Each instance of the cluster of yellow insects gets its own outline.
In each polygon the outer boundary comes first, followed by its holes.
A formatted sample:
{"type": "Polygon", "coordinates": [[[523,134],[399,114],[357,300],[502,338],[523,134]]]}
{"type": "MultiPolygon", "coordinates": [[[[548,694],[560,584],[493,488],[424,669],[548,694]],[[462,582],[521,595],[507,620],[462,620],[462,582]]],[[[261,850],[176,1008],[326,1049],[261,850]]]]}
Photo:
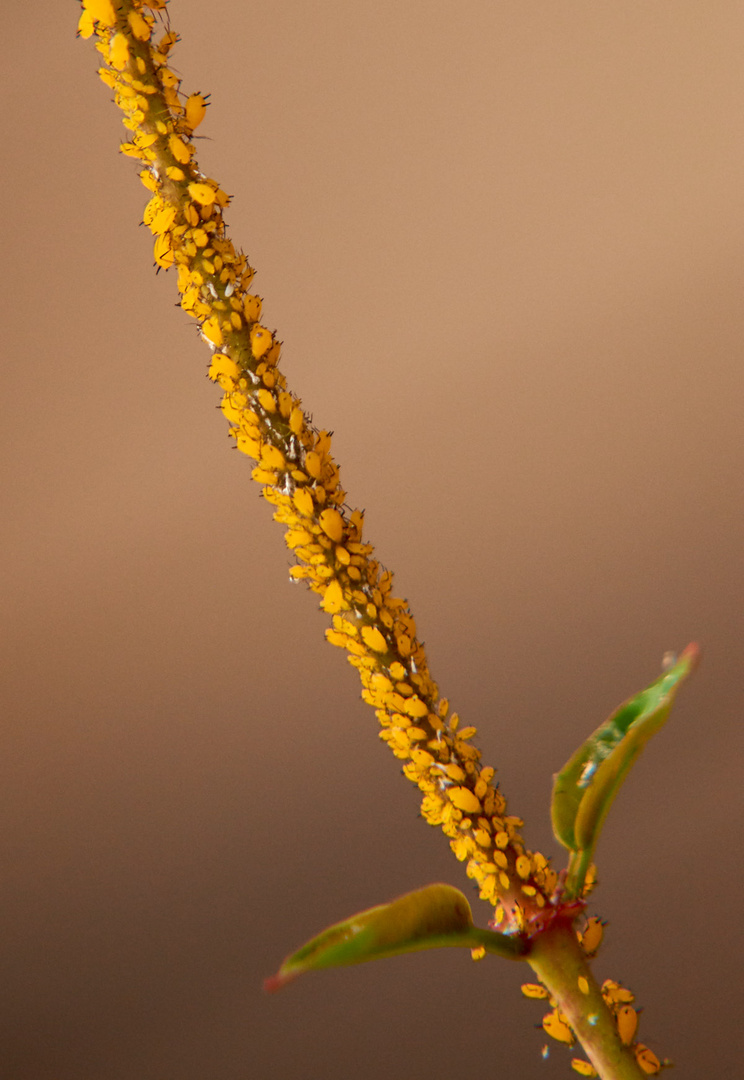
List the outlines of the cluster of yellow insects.
{"type": "MultiPolygon", "coordinates": [[[[602,997],[613,1015],[620,1039],[624,1046],[632,1047],[639,1066],[646,1075],[656,1075],[668,1061],[661,1061],[651,1049],[642,1043],[634,1041],[638,1026],[638,1013],[633,1006],[634,996],[632,992],[614,980],[606,979],[601,988],[602,997]]],[[[561,1012],[545,987],[539,983],[525,983],[521,989],[526,998],[549,1001],[552,1010],[543,1017],[541,1025],[545,1033],[557,1041],[569,1047],[573,1046],[576,1039],[567,1017],[561,1012]]],[[[577,937],[585,954],[590,958],[596,954],[602,942],[605,923],[595,915],[587,919],[583,930],[577,932],[577,937]]],[[[597,1072],[589,1061],[579,1058],[572,1058],[571,1067],[580,1075],[590,1077],[597,1076],[597,1072]]],[[[589,984],[581,975],[578,980],[579,989],[584,994],[589,993],[589,984]]]]}
{"type": "Polygon", "coordinates": [[[479,750],[470,743],[476,728],[463,726],[438,693],[407,602],[392,593],[392,575],[373,558],[373,546],[362,539],[363,514],[347,506],[328,432],[315,429],[279,368],[280,342],[260,321],[262,299],[248,290],[255,272],[226,235],[223,212],[230,199],[217,182],[198,171],[192,137],[208,106],[203,93],[182,98],[179,77],[169,68],[169,55],[178,38],[166,23],[162,0],[127,0],[114,6],[111,0],[85,0],[78,33],[95,37],[105,62],[98,74],[112,91],[131,135],[120,150],[144,165],[138,176],[151,195],[142,219],[154,235],[154,257],[157,268],[176,268],[181,307],[195,319],[213,354],[208,376],[223,388],[222,409],[239,450],[256,461],[252,474],[286,531],[285,539],[296,560],[289,575],[321,596],[321,607],[333,618],[326,639],[346,651],[363,684],[362,697],[377,711],[382,738],[405,764],[403,772],[422,792],[421,816],[444,830],[458,859],[468,862],[467,872],[478,884],[481,897],[497,905],[497,922],[521,931],[550,900],[557,878],[544,856],[527,850],[518,832],[523,821],[506,813],[506,801],[492,781],[494,769],[481,767],[479,750]],[[154,41],[159,16],[164,33],[154,41]]]}
{"type": "MultiPolygon", "coordinates": [[[[195,321],[212,354],[208,375],[222,390],[221,407],[238,450],[256,461],[252,474],[285,530],[285,541],[295,560],[289,575],[315,592],[332,623],[325,637],[344,651],[361,678],[363,699],[375,709],[383,739],[403,764],[403,772],[422,792],[421,812],[426,821],[442,828],[483,898],[495,907],[494,927],[508,933],[530,935],[555,910],[557,877],[545,856],[527,850],[519,832],[524,822],[507,812],[506,800],[493,781],[494,769],[480,765],[480,751],[472,745],[475,727],[462,726],[430,675],[426,655],[407,602],[392,593],[392,575],[375,559],[372,545],[362,539],[363,513],[347,506],[328,431],[315,429],[279,367],[281,343],[260,321],[262,300],[250,291],[254,271],[226,234],[223,211],[231,199],[215,180],[202,174],[195,160],[194,132],[204,119],[209,101],[201,92],[184,96],[168,58],[179,37],[169,27],[165,0],[83,0],[78,32],[83,37],[94,37],[104,62],[98,74],[112,92],[130,135],[120,151],[140,163],[139,178],[151,195],[142,218],[154,236],[154,260],[158,269],[176,269],[181,306],[195,321]]],[[[608,981],[601,991],[615,1018],[620,1040],[633,1049],[642,1071],[653,1075],[662,1065],[648,1048],[634,1041],[637,1024],[632,993],[608,981]]],[[[576,1039],[567,1019],[555,1005],[541,1025],[550,1036],[570,1046],[576,1039]]],[[[594,953],[601,939],[601,922],[590,919],[580,937],[586,954],[594,953]]],[[[550,998],[548,991],[538,983],[523,987],[528,997],[550,998]]],[[[574,1058],[572,1067],[582,1075],[593,1075],[592,1064],[574,1058]]],[[[584,896],[595,879],[589,874],[584,896]]]]}

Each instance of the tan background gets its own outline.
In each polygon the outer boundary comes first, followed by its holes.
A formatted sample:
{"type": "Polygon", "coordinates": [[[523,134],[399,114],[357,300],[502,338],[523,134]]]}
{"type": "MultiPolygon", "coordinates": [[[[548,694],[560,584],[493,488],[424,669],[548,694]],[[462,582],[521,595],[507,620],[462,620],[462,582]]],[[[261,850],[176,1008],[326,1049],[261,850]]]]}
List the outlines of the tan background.
{"type": "MultiPolygon", "coordinates": [[[[663,652],[700,640],[705,662],[620,796],[599,850],[601,885],[590,907],[611,921],[597,971],[630,984],[644,1008],[641,1036],[677,1062],[676,1080],[739,1074],[741,1055],[742,534],[744,13],[739,2],[494,2],[173,0],[172,23],[185,39],[174,56],[186,89],[213,92],[200,150],[203,167],[236,196],[228,221],[256,267],[267,320],[284,338],[285,371],[320,426],[330,426],[350,500],[367,508],[367,532],[412,604],[440,685],[479,734],[532,844],[557,855],[546,816],[551,774],[613,706],[656,675],[663,652]]],[[[342,655],[326,646],[315,599],[289,584],[282,535],[249,482],[249,462],[231,450],[192,323],[176,309],[173,275],[153,275],[149,235],[138,224],[146,194],[117,148],[121,129],[89,44],[74,41],[75,4],[4,6],[2,577],[3,676],[0,1075],[17,1080],[361,1080],[507,1076],[542,1080],[573,1075],[558,1044],[542,1062],[539,1006],[521,1000],[522,969],[449,950],[309,977],[272,999],[259,984],[291,948],[339,917],[438,878],[471,889],[441,835],[418,821],[416,796],[383,746],[342,655]]]]}

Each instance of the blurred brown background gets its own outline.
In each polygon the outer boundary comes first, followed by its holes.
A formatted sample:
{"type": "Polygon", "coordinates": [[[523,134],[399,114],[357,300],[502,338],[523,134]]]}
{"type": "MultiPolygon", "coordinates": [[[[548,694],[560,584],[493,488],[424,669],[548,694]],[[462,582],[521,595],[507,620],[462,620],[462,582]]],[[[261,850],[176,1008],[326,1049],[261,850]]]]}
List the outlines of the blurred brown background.
{"type": "MultiPolygon", "coordinates": [[[[230,231],[254,263],[267,321],[284,339],[284,369],[319,426],[330,426],[350,501],[367,509],[367,532],[413,606],[439,684],[479,735],[531,843],[561,860],[547,821],[551,774],[604,716],[658,673],[663,652],[699,640],[705,661],[620,795],[598,852],[601,884],[589,907],[611,922],[596,972],[630,984],[644,1009],[640,1037],[677,1062],[676,1080],[739,1074],[742,887],[742,341],[744,337],[744,13],[739,2],[411,2],[172,2],[171,20],[184,39],[174,56],[186,89],[213,93],[200,147],[202,167],[235,196],[230,231]]],[[[0,1075],[15,1080],[402,1080],[460,1076],[569,1077],[569,1055],[556,1046],[541,1060],[540,1006],[521,999],[522,968],[448,949],[310,977],[269,999],[260,984],[290,950],[333,920],[435,879],[471,888],[440,834],[417,819],[417,796],[382,743],[342,654],[325,645],[316,599],[289,584],[282,534],[249,481],[249,462],[231,450],[195,327],[176,307],[173,275],[154,275],[136,166],[116,153],[122,130],[90,43],[75,42],[76,4],[47,3],[32,22],[29,6],[8,0],[4,9],[4,330],[1,521],[3,675],[0,1075]]],[[[481,925],[490,910],[472,898],[481,925]]]]}

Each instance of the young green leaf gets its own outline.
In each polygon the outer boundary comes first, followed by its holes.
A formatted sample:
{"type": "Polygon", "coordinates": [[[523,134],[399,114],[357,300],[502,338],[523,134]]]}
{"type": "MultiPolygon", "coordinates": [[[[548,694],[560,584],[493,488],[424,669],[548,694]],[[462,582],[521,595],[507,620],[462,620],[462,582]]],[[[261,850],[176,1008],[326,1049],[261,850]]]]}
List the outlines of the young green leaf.
{"type": "Polygon", "coordinates": [[[700,655],[697,645],[691,644],[649,687],[625,702],[580,747],[554,779],[551,813],[554,833],[561,844],[572,852],[567,885],[568,896],[579,895],[607,812],[624,778],[648,740],[666,722],[679,686],[696,666],[700,655]]]}
{"type": "Polygon", "coordinates": [[[433,884],[404,895],[389,903],[370,908],[328,928],[285,959],[277,974],[264,982],[264,989],[270,992],[276,991],[306,971],[330,967],[350,965],[407,952],[437,947],[456,946],[485,950],[511,959],[521,959],[528,950],[528,945],[523,939],[477,928],[473,924],[471,908],[465,895],[454,887],[444,884],[433,884]]]}

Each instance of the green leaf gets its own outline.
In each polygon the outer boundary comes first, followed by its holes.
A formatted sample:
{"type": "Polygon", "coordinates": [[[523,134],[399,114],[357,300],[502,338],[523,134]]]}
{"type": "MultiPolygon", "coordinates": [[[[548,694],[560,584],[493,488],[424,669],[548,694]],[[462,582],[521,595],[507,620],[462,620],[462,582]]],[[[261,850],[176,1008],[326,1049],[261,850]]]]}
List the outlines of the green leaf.
{"type": "Polygon", "coordinates": [[[551,813],[554,833],[561,844],[572,852],[566,888],[568,897],[579,895],[604,821],[614,798],[628,771],[649,739],[665,722],[670,712],[678,687],[690,674],[699,660],[699,647],[692,643],[650,686],[621,705],[590,737],[576,752],[554,779],[551,813]]]}
{"type": "Polygon", "coordinates": [[[474,927],[470,905],[462,892],[447,884],[433,884],[404,895],[389,903],[370,908],[328,928],[285,959],[277,974],[264,982],[264,989],[270,992],[276,991],[306,971],[361,963],[366,961],[423,949],[451,946],[478,948],[512,959],[521,959],[528,950],[528,944],[522,939],[474,927]]]}

